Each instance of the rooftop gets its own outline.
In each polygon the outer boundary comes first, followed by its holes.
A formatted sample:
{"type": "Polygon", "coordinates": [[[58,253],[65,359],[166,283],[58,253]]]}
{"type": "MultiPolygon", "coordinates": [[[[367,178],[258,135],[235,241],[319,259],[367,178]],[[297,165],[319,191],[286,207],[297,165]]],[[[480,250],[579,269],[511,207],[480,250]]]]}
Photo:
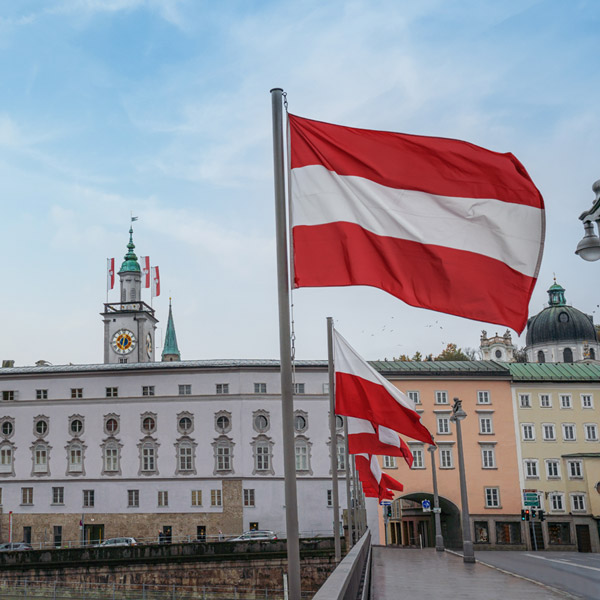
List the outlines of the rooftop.
{"type": "Polygon", "coordinates": [[[593,381],[593,380],[600,381],[600,363],[588,363],[512,363],[508,365],[512,376],[515,381],[593,381]]]}

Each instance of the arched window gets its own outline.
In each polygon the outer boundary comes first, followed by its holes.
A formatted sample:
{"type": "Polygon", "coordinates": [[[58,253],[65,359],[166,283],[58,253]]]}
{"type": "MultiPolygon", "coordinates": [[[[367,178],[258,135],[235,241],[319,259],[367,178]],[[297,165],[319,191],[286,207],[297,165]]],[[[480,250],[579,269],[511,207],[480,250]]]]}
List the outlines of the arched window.
{"type": "Polygon", "coordinates": [[[145,443],[142,447],[142,463],[141,468],[142,472],[154,472],[156,469],[156,451],[154,445],[151,443],[145,443]]]}
{"type": "Polygon", "coordinates": [[[545,355],[543,351],[541,349],[538,353],[537,357],[538,359],[538,363],[545,363],[545,355]]]}
{"type": "Polygon", "coordinates": [[[593,348],[589,348],[589,358],[593,360],[595,360],[595,350],[593,348]]]}
{"type": "Polygon", "coordinates": [[[303,472],[309,471],[310,466],[309,445],[305,439],[296,439],[295,444],[295,453],[296,471],[303,472]]]}
{"type": "Polygon", "coordinates": [[[178,450],[178,455],[179,471],[189,471],[193,470],[193,448],[190,442],[180,442],[178,450]]]}
{"type": "Polygon", "coordinates": [[[72,444],[69,449],[68,458],[69,462],[68,467],[68,471],[71,473],[81,473],[83,470],[83,452],[82,448],[80,444],[72,444]]]}
{"type": "Polygon", "coordinates": [[[117,444],[113,443],[108,443],[104,448],[104,472],[115,472],[119,470],[119,450],[117,444]]]}
{"type": "Polygon", "coordinates": [[[566,363],[572,363],[573,361],[573,353],[571,349],[566,347],[563,351],[563,361],[566,363]]]}
{"type": "Polygon", "coordinates": [[[8,442],[0,447],[0,473],[13,473],[13,448],[8,442]]]}
{"type": "Polygon", "coordinates": [[[47,447],[43,444],[37,444],[34,449],[34,473],[47,473],[48,469],[48,456],[47,447]]]}

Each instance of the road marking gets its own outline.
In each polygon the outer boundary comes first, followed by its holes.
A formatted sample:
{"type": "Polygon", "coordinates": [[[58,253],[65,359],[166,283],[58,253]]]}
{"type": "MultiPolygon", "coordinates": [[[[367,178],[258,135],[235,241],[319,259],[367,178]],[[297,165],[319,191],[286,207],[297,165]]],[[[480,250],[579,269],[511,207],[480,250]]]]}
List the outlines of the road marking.
{"type": "Polygon", "coordinates": [[[552,559],[536,555],[530,554],[526,554],[526,556],[548,561],[553,562],[564,564],[575,567],[580,568],[588,569],[598,571],[600,571],[600,568],[583,565],[576,563],[566,559],[552,559]]]}

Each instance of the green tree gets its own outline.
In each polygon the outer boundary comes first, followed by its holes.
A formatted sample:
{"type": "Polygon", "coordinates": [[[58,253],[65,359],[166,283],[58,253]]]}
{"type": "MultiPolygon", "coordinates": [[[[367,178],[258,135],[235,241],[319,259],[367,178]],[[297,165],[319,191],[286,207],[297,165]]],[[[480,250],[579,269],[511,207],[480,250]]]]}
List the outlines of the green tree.
{"type": "Polygon", "coordinates": [[[471,360],[469,356],[463,352],[462,348],[458,348],[456,344],[452,343],[448,343],[446,347],[434,360],[437,361],[464,361],[471,360]]]}

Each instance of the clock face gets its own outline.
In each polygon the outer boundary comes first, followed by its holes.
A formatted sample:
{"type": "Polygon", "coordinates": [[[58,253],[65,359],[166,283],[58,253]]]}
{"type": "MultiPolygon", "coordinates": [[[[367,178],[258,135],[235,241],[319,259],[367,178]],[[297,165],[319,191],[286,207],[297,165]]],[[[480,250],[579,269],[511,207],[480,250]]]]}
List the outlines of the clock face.
{"type": "Polygon", "coordinates": [[[146,350],[148,358],[152,358],[152,351],[153,347],[152,340],[152,336],[149,332],[146,337],[146,350]]]}
{"type": "Polygon", "coordinates": [[[135,348],[136,344],[136,340],[135,335],[131,331],[124,329],[119,329],[114,335],[112,339],[112,346],[114,351],[119,354],[127,354],[131,352],[135,348]]]}

